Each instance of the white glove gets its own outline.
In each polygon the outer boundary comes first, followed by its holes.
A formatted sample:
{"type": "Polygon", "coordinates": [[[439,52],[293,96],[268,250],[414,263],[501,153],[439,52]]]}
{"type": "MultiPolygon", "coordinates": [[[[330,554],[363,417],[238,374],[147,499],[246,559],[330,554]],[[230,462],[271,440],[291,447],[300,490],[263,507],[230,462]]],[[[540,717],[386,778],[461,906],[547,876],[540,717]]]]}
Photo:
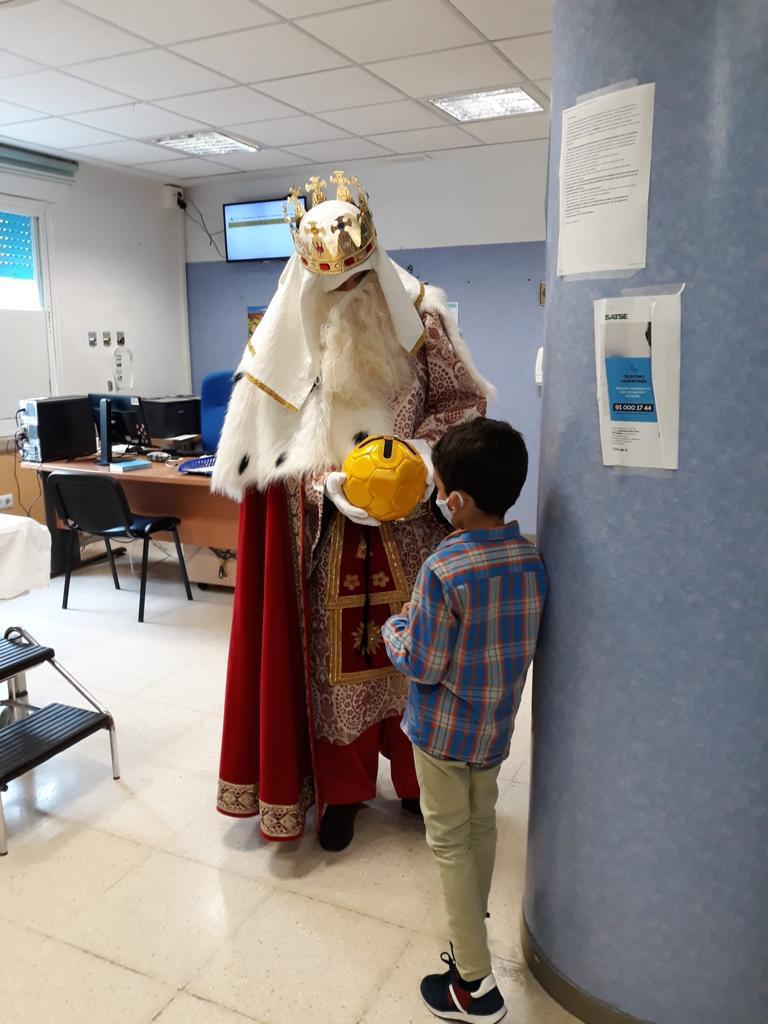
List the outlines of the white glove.
{"type": "Polygon", "coordinates": [[[326,477],[325,490],[327,495],[341,513],[358,525],[380,527],[381,523],[376,519],[370,516],[362,509],[351,504],[346,497],[343,490],[343,485],[346,479],[346,474],[342,472],[332,472],[326,477]]]}
{"type": "Polygon", "coordinates": [[[424,494],[422,498],[422,502],[429,500],[435,487],[434,476],[434,471],[432,459],[432,449],[427,441],[420,439],[408,439],[406,443],[416,450],[421,457],[425,465],[427,473],[427,480],[424,494]]]}

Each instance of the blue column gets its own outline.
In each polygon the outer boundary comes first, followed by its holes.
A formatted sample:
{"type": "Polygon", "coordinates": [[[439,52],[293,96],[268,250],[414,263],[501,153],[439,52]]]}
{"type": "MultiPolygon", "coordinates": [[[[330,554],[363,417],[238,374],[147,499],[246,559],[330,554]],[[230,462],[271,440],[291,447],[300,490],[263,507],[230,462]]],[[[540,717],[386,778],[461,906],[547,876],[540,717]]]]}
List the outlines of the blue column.
{"type": "MultiPolygon", "coordinates": [[[[768,816],[766,812],[768,689],[766,578],[766,413],[768,409],[768,247],[766,111],[768,107],[768,2],[757,0],[556,0],[542,444],[538,534],[552,585],[535,672],[531,814],[524,913],[526,928],[546,968],[607,1007],[655,1024],[764,1024],[768,1019],[766,960],[768,948],[768,816]],[[556,276],[561,111],[586,93],[630,78],[656,83],[647,267],[630,281],[564,281],[556,276]],[[595,386],[593,299],[618,295],[621,288],[686,281],[683,297],[680,468],[676,473],[619,471],[601,465],[595,386]]],[[[587,1020],[620,1019],[604,1009],[582,1011],[587,1020]]]]}

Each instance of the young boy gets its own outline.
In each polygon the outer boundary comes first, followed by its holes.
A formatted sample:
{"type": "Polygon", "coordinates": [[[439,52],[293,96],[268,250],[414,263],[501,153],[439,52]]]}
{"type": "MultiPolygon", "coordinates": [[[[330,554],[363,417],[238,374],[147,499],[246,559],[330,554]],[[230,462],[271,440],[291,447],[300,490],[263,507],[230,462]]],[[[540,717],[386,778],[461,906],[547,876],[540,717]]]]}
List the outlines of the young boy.
{"type": "Polygon", "coordinates": [[[434,446],[433,457],[438,506],[455,528],[422,566],[410,603],[384,625],[383,636],[391,661],[411,682],[402,726],[413,744],[428,843],[437,859],[452,942],[451,954],[442,954],[449,972],[424,977],[420,990],[428,1008],[441,1019],[497,1024],[507,1010],[493,976],[485,925],[496,847],[495,810],[499,769],[508,752],[526,675],[534,653],[547,587],[545,570],[535,547],[522,537],[517,522],[504,523],[505,512],[516,502],[526,478],[528,458],[523,437],[506,422],[477,418],[452,429],[434,446]]]}

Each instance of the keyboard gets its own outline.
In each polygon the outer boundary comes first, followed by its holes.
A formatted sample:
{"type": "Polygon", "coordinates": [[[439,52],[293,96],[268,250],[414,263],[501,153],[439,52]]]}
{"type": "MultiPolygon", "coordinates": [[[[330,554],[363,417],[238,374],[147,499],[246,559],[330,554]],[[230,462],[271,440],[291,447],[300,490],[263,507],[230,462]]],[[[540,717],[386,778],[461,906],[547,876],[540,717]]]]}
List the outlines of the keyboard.
{"type": "Polygon", "coordinates": [[[182,463],[177,467],[179,472],[185,474],[191,474],[209,476],[213,474],[214,467],[216,460],[216,455],[210,455],[188,460],[182,463]]]}

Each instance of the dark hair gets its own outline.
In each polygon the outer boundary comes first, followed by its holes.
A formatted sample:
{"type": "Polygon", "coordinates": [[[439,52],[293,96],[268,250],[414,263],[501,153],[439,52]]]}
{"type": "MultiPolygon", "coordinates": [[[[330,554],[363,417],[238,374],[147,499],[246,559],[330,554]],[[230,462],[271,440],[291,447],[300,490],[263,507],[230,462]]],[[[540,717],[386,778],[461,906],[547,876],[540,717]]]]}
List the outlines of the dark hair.
{"type": "Polygon", "coordinates": [[[508,423],[494,419],[478,418],[452,428],[438,441],[433,450],[433,463],[443,482],[446,493],[458,490],[471,496],[479,509],[485,513],[502,516],[517,500],[527,477],[528,465],[528,454],[523,436],[508,423]]]}

